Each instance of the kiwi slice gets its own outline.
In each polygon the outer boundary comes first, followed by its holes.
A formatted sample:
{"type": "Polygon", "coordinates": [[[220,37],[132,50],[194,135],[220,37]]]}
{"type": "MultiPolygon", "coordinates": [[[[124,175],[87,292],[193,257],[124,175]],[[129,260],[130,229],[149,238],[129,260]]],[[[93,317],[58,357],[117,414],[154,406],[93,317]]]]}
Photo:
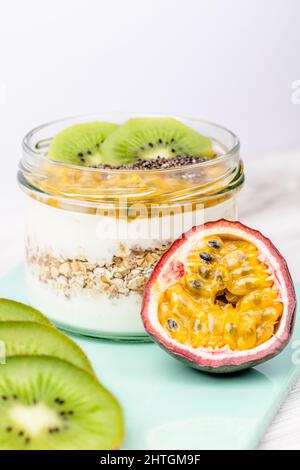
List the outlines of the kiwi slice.
{"type": "Polygon", "coordinates": [[[39,311],[22,303],[17,302],[12,300],[0,298],[0,322],[11,321],[23,321],[34,322],[49,326],[53,326],[51,322],[39,311]]]}
{"type": "Polygon", "coordinates": [[[181,156],[202,156],[213,157],[212,143],[210,139],[191,129],[179,121],[173,118],[134,118],[128,120],[125,124],[121,126],[107,138],[102,147],[103,161],[106,164],[117,165],[124,164],[128,165],[133,163],[139,159],[146,160],[160,158],[169,158],[181,156]]]}
{"type": "Polygon", "coordinates": [[[69,164],[80,166],[95,166],[98,164],[102,163],[102,145],[107,137],[109,135],[119,127],[117,124],[106,122],[89,122],[74,125],[61,131],[55,136],[49,148],[48,157],[53,160],[69,164]]]}
{"type": "Polygon", "coordinates": [[[84,353],[72,340],[52,327],[31,322],[0,322],[0,339],[4,344],[6,357],[18,355],[26,355],[53,356],[65,360],[86,371],[93,374],[93,369],[88,359],[84,353]]]}
{"type": "Polygon", "coordinates": [[[119,447],[123,438],[124,428],[122,412],[118,402],[93,376],[78,368],[62,360],[51,357],[28,356],[26,357],[17,356],[8,359],[6,364],[0,367],[0,450],[111,450],[119,447]]]}

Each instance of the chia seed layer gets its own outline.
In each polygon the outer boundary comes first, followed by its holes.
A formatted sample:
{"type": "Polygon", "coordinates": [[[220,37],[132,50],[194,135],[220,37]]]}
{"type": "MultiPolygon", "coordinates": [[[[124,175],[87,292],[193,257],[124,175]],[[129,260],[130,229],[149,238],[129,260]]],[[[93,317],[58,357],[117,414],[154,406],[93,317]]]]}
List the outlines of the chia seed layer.
{"type": "Polygon", "coordinates": [[[98,165],[94,168],[104,169],[119,170],[148,170],[165,169],[181,167],[195,164],[203,162],[209,159],[208,157],[202,156],[192,156],[188,155],[184,156],[178,155],[172,158],[167,158],[158,156],[156,159],[146,160],[140,159],[136,160],[133,164],[129,165],[124,165],[114,166],[106,164],[98,165]]]}

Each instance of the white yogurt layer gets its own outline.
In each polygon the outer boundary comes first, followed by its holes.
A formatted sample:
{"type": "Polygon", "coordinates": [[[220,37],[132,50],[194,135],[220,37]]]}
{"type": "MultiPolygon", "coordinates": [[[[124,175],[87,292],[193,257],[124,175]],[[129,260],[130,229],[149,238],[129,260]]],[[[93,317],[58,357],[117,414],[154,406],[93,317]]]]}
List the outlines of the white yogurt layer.
{"type": "Polygon", "coordinates": [[[141,297],[133,293],[125,297],[116,298],[112,299],[105,295],[95,297],[88,292],[84,292],[74,295],[68,299],[62,292],[56,291],[49,286],[39,281],[27,271],[27,285],[29,302],[53,321],[64,327],[74,330],[79,330],[84,334],[94,334],[97,336],[104,336],[145,335],[145,333],[140,315],[141,303],[141,297]]]}
{"type": "Polygon", "coordinates": [[[67,259],[85,258],[91,263],[102,265],[106,263],[111,263],[113,256],[117,254],[120,241],[129,248],[138,247],[142,249],[155,248],[163,240],[175,239],[195,225],[199,225],[205,221],[214,220],[221,218],[234,218],[236,213],[235,199],[232,198],[218,205],[189,212],[161,217],[143,218],[138,218],[130,222],[125,219],[119,219],[98,214],[89,214],[56,208],[29,198],[26,217],[27,225],[26,231],[32,250],[36,249],[40,252],[48,253],[55,257],[67,259]]]}
{"type": "MultiPolygon", "coordinates": [[[[234,219],[237,213],[234,196],[221,204],[193,212],[184,216],[177,214],[172,216],[153,219],[137,219],[129,223],[124,219],[116,219],[99,214],[89,214],[56,208],[29,198],[27,209],[27,235],[31,253],[50,255],[59,259],[69,260],[84,258],[90,263],[101,265],[112,262],[113,256],[118,254],[118,249],[121,241],[127,248],[151,249],[160,244],[160,239],[170,239],[169,226],[173,227],[172,238],[176,238],[193,226],[209,220],[216,220],[220,218],[234,219]],[[152,231],[160,224],[161,236],[149,237],[149,223],[152,231]],[[121,240],[116,234],[121,234],[121,240]],[[116,222],[118,231],[115,230],[116,222]]],[[[29,265],[28,284],[28,293],[31,304],[53,320],[68,328],[100,336],[128,336],[145,334],[140,316],[141,298],[139,294],[134,293],[118,298],[111,298],[105,293],[94,294],[90,291],[83,288],[75,294],[68,296],[39,280],[35,270],[31,270],[29,265]]]]}

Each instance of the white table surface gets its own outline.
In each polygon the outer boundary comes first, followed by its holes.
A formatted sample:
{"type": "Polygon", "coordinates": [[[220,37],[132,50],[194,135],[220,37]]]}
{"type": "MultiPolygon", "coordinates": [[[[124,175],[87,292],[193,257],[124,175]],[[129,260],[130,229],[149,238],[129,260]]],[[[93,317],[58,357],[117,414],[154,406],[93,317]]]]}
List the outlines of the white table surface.
{"type": "MultiPolygon", "coordinates": [[[[239,210],[240,220],[247,224],[260,230],[272,240],[287,259],[294,279],[300,281],[300,150],[295,150],[276,155],[261,158],[257,157],[249,158],[245,161],[245,168],[247,179],[245,186],[239,197],[239,210]]],[[[277,415],[261,443],[259,449],[300,449],[300,379],[277,415]]],[[[23,257],[23,240],[24,234],[22,209],[10,210],[9,200],[5,203],[1,205],[0,214],[1,218],[0,233],[1,253],[0,276],[16,265],[23,257]]]]}

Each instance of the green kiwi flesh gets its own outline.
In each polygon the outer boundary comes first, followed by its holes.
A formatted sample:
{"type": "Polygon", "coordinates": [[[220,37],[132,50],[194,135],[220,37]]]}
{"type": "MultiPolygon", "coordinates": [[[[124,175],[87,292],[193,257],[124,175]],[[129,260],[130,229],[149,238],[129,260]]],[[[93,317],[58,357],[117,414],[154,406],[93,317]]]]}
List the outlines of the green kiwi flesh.
{"type": "Polygon", "coordinates": [[[105,164],[115,165],[124,164],[131,164],[140,159],[146,160],[159,158],[171,158],[179,155],[186,156],[190,155],[195,156],[205,156],[209,158],[214,156],[211,140],[188,127],[181,122],[173,118],[132,118],[108,136],[102,147],[102,159],[105,164]]]}
{"type": "Polygon", "coordinates": [[[63,130],[55,136],[50,145],[48,153],[48,157],[53,160],[78,166],[95,166],[102,163],[102,146],[107,136],[118,128],[117,124],[106,122],[89,122],[85,123],[77,124],[63,130]]]}
{"type": "Polygon", "coordinates": [[[88,359],[82,350],[70,339],[55,328],[32,322],[12,322],[0,322],[0,340],[4,346],[6,357],[21,355],[53,356],[64,360],[92,374],[93,374],[93,369],[88,359]]]}
{"type": "Polygon", "coordinates": [[[0,322],[11,321],[23,321],[34,322],[49,326],[53,326],[51,322],[39,311],[22,303],[7,299],[0,298],[0,322]]]}
{"type": "Polygon", "coordinates": [[[32,356],[22,357],[18,356],[7,359],[6,365],[0,365],[0,450],[110,450],[119,448],[123,438],[124,428],[122,411],[118,402],[93,376],[78,368],[57,358],[32,356]]]}

